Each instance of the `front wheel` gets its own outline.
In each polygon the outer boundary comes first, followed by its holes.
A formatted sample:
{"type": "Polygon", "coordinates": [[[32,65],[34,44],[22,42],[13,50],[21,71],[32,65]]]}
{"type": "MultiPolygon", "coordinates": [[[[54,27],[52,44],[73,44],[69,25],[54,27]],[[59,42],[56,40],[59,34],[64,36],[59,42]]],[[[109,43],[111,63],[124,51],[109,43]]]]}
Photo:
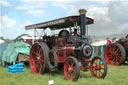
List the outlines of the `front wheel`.
{"type": "Polygon", "coordinates": [[[66,79],[69,80],[73,81],[77,81],[80,75],[80,67],[78,61],[75,57],[68,57],[65,62],[64,65],[64,74],[66,79]]]}
{"type": "Polygon", "coordinates": [[[101,57],[94,57],[91,62],[91,66],[90,64],[91,68],[90,71],[91,69],[91,74],[96,78],[105,78],[105,77],[107,73],[107,64],[105,60],[101,57]]]}

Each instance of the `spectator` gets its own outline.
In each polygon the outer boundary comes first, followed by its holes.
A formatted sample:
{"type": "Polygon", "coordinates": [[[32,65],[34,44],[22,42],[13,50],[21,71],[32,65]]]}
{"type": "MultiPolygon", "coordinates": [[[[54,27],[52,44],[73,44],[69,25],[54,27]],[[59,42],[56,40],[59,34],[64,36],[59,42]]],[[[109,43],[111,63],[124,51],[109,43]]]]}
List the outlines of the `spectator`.
{"type": "Polygon", "coordinates": [[[110,41],[108,37],[107,40],[107,44],[110,44],[111,43],[111,39],[110,41]]]}

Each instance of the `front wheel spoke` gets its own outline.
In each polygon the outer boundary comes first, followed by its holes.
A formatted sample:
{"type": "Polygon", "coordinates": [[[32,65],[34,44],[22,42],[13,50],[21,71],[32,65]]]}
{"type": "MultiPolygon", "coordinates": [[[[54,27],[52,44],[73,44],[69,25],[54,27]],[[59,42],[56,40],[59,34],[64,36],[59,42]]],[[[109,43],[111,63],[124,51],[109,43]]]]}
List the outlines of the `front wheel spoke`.
{"type": "Polygon", "coordinates": [[[98,71],[98,76],[100,76],[100,71],[98,71]]]}
{"type": "Polygon", "coordinates": [[[97,65],[98,65],[98,61],[97,59],[94,63],[97,65]]]}
{"type": "Polygon", "coordinates": [[[102,75],[103,74],[101,70],[98,72],[102,75]]]}
{"type": "Polygon", "coordinates": [[[96,62],[98,66],[98,58],[96,61],[96,62]]]}
{"type": "Polygon", "coordinates": [[[97,70],[95,70],[95,75],[97,75],[97,70]]]}
{"type": "Polygon", "coordinates": [[[98,65],[96,64],[98,63],[94,62],[95,65],[98,65]]]}
{"type": "Polygon", "coordinates": [[[96,70],[97,69],[96,66],[92,66],[94,67],[92,68],[96,70]]]}
{"type": "Polygon", "coordinates": [[[102,67],[100,68],[104,70],[104,67],[102,67]]]}

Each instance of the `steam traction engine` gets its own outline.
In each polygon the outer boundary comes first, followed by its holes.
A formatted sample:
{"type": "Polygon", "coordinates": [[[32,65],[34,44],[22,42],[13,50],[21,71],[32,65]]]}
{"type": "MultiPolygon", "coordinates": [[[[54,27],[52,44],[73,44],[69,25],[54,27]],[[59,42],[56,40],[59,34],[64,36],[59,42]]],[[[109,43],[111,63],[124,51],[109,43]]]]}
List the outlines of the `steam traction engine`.
{"type": "Polygon", "coordinates": [[[52,30],[57,29],[59,29],[61,30],[58,35],[49,36],[43,35],[45,36],[41,36],[41,39],[36,40],[32,47],[30,51],[29,61],[30,67],[33,73],[36,74],[42,74],[49,68],[50,71],[54,71],[59,67],[63,68],[65,77],[68,80],[74,81],[78,80],[78,79],[80,75],[80,70],[82,71],[86,71],[90,70],[92,75],[97,78],[103,78],[106,76],[107,72],[107,65],[105,61],[102,57],[95,57],[92,59],[91,60],[92,50],[92,46],[88,43],[88,39],[86,35],[86,26],[93,23],[93,19],[86,17],[85,19],[85,16],[86,10],[79,10],[80,14],[80,16],[71,16],[58,19],[47,22],[37,24],[26,26],[26,30],[34,28],[36,33],[36,29],[44,29],[48,27],[52,30]],[[78,33],[78,29],[74,28],[73,31],[69,31],[65,29],[63,30],[60,29],[64,28],[70,28],[69,29],[75,25],[77,27],[81,26],[80,27],[80,34],[78,33]]]}
{"type": "Polygon", "coordinates": [[[106,48],[105,51],[105,59],[108,64],[113,65],[119,65],[124,64],[127,60],[128,62],[128,34],[125,38],[121,38],[114,43],[109,44],[106,48]]]}

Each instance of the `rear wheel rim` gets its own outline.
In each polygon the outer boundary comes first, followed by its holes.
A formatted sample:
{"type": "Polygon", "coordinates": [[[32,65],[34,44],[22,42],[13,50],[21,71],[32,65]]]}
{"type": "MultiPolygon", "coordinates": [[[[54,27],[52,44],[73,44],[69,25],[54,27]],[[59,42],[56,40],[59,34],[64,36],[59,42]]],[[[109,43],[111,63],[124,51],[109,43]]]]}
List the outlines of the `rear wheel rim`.
{"type": "Polygon", "coordinates": [[[76,66],[76,65],[74,61],[70,58],[68,59],[67,60],[64,65],[64,73],[67,80],[70,80],[74,81],[76,77],[76,71],[77,73],[76,66]]]}
{"type": "Polygon", "coordinates": [[[44,62],[45,58],[44,60],[44,54],[43,50],[39,44],[37,43],[33,45],[30,52],[30,57],[29,61],[31,69],[34,74],[41,74],[43,72],[45,65],[45,60],[44,62]]]}
{"type": "Polygon", "coordinates": [[[119,65],[122,59],[122,55],[121,50],[117,45],[111,44],[113,45],[108,45],[110,46],[106,47],[105,52],[105,59],[108,64],[113,65],[119,65]]]}
{"type": "Polygon", "coordinates": [[[103,78],[103,77],[105,73],[105,67],[104,63],[101,58],[100,58],[96,57],[98,58],[93,59],[91,63],[91,74],[96,78],[103,78]]]}

